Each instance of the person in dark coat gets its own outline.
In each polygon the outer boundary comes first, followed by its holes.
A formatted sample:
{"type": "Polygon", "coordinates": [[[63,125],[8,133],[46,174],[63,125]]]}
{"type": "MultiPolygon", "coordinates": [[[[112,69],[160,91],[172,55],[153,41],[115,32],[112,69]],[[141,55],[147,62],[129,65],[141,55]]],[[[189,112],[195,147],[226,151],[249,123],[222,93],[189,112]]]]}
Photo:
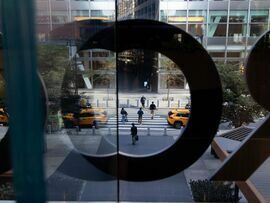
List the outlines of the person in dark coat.
{"type": "Polygon", "coordinates": [[[132,143],[134,146],[137,140],[138,142],[137,128],[133,122],[132,124],[131,131],[132,139],[132,143]]]}
{"type": "Polygon", "coordinates": [[[122,117],[121,119],[122,123],[125,123],[127,121],[127,117],[128,113],[127,112],[123,107],[120,112],[122,117]]]}
{"type": "Polygon", "coordinates": [[[140,100],[142,107],[145,108],[145,103],[146,99],[143,95],[140,100]]]}
{"type": "Polygon", "coordinates": [[[155,118],[154,117],[154,113],[156,109],[156,105],[154,103],[153,101],[149,108],[150,110],[151,115],[151,119],[155,118]]]}
{"type": "Polygon", "coordinates": [[[142,108],[140,108],[137,113],[138,115],[138,124],[142,124],[142,117],[144,113],[142,110],[142,108]]]}

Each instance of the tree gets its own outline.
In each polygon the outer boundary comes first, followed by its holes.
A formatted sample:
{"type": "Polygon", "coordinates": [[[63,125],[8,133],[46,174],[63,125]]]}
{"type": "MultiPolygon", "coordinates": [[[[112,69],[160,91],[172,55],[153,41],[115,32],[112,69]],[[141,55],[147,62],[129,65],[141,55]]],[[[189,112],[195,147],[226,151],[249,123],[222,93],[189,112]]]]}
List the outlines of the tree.
{"type": "Polygon", "coordinates": [[[48,96],[49,101],[52,105],[53,110],[58,110],[60,107],[60,103],[59,103],[61,95],[61,90],[65,73],[65,72],[69,66],[68,51],[67,47],[66,46],[54,45],[39,45],[38,48],[38,65],[39,71],[45,84],[48,96]]]}
{"type": "Polygon", "coordinates": [[[93,61],[94,68],[92,68],[99,71],[88,70],[88,74],[85,70],[85,74],[88,75],[91,81],[93,86],[96,88],[110,88],[110,86],[114,86],[113,82],[115,81],[115,77],[116,67],[115,57],[107,57],[107,58],[103,60],[99,60],[93,61]]]}
{"type": "Polygon", "coordinates": [[[248,123],[253,122],[254,119],[262,114],[265,114],[265,110],[256,103],[254,101],[248,91],[243,72],[241,65],[228,63],[226,64],[220,63],[216,64],[220,75],[223,91],[223,97],[224,101],[223,106],[223,119],[226,120],[231,121],[233,126],[238,127],[244,123],[248,123]]]}
{"type": "Polygon", "coordinates": [[[189,184],[191,189],[194,201],[199,202],[236,202],[240,201],[238,196],[234,194],[232,187],[232,183],[226,182],[220,182],[214,181],[212,182],[206,179],[204,180],[190,180],[189,184]]]}
{"type": "Polygon", "coordinates": [[[180,85],[185,83],[185,79],[183,74],[179,67],[173,61],[168,58],[164,56],[162,60],[161,61],[161,67],[165,72],[167,75],[166,79],[167,93],[167,99],[169,102],[170,98],[170,89],[173,88],[178,88],[180,85]]]}

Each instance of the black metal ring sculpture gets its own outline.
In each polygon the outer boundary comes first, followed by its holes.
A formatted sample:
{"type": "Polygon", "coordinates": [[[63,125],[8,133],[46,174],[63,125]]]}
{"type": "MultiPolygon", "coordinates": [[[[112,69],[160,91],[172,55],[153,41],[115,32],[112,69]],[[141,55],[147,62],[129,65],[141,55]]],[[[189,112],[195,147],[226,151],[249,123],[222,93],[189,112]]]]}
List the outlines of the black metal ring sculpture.
{"type": "Polygon", "coordinates": [[[112,26],[101,31],[92,37],[80,47],[79,51],[96,48],[107,49],[118,53],[126,50],[135,49],[144,49],[158,52],[166,56],[180,67],[184,74],[189,84],[191,96],[191,114],[188,124],[185,128],[183,133],[173,145],[155,154],[142,156],[143,155],[132,155],[120,152],[106,155],[89,155],[81,153],[84,158],[101,170],[122,180],[135,181],[149,181],[164,178],[175,174],[182,171],[196,161],[204,152],[209,146],[218,128],[222,109],[222,90],[218,74],[214,63],[211,58],[201,44],[190,35],[178,28],[171,25],[156,21],[148,20],[127,20],[117,22],[112,26]]]}
{"type": "Polygon", "coordinates": [[[155,154],[146,156],[136,156],[118,152],[107,155],[90,155],[82,154],[83,157],[98,168],[105,172],[123,180],[136,181],[149,181],[164,178],[175,174],[185,169],[197,160],[209,146],[217,130],[221,114],[222,104],[222,90],[218,74],[213,61],[201,44],[188,34],[180,29],[168,24],[150,20],[128,20],[117,22],[112,26],[103,30],[92,37],[82,45],[81,50],[96,48],[108,49],[117,52],[132,49],[145,49],[158,52],[168,57],[180,67],[187,79],[190,88],[192,109],[189,121],[183,133],[173,145],[155,154]]]}

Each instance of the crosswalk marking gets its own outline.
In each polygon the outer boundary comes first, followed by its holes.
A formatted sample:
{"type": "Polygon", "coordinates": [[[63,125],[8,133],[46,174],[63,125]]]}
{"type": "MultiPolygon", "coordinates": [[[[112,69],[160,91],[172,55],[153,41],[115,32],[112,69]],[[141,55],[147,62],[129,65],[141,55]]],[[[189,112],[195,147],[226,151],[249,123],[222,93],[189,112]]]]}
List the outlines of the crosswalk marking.
{"type": "MultiPolygon", "coordinates": [[[[152,130],[150,131],[164,131],[164,127],[165,128],[169,130],[175,130],[172,126],[168,125],[166,118],[166,117],[158,115],[155,115],[153,120],[152,118],[151,120],[151,114],[147,112],[143,115],[142,124],[138,124],[138,116],[136,112],[132,112],[134,113],[129,113],[127,117],[128,121],[129,122],[122,122],[121,119],[122,117],[119,113],[118,118],[118,127],[119,131],[131,130],[130,129],[130,127],[132,123],[135,123],[136,127],[137,125],[138,130],[142,130],[146,131],[150,129],[152,130]]],[[[117,118],[118,117],[114,116],[110,118],[109,118],[108,122],[104,126],[111,129],[112,130],[116,130],[117,126],[117,118]]]]}
{"type": "MultiPolygon", "coordinates": [[[[156,114],[153,119],[151,119],[151,115],[149,112],[145,112],[143,116],[142,123],[143,124],[138,124],[138,118],[137,111],[134,109],[129,109],[128,116],[127,115],[128,121],[123,123],[121,120],[122,117],[119,113],[118,118],[118,123],[117,121],[117,117],[115,114],[114,116],[110,116],[107,123],[105,124],[100,123],[98,128],[97,129],[93,128],[82,128],[80,132],[77,132],[78,135],[84,135],[82,134],[89,135],[97,134],[104,135],[130,135],[130,131],[131,125],[134,122],[138,130],[138,134],[140,135],[147,136],[149,135],[154,136],[162,136],[166,135],[171,136],[178,137],[182,130],[176,129],[172,126],[167,123],[167,119],[166,116],[164,116],[156,114]]],[[[70,134],[76,133],[71,131],[70,134]]]]}

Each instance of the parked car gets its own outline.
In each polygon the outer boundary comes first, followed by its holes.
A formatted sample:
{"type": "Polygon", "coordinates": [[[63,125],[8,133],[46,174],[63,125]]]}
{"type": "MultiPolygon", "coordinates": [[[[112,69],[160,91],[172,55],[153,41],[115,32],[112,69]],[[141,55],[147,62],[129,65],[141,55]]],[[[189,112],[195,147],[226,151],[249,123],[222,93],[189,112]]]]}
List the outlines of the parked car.
{"type": "Polygon", "coordinates": [[[71,128],[75,126],[86,127],[91,127],[93,126],[98,127],[100,123],[101,124],[106,124],[108,120],[108,116],[106,111],[104,109],[100,108],[82,108],[79,113],[66,113],[63,115],[63,119],[65,127],[67,128],[71,128]]]}
{"type": "Polygon", "coordinates": [[[2,108],[0,108],[0,124],[5,125],[3,126],[8,126],[9,118],[8,113],[2,108]]]}
{"type": "Polygon", "coordinates": [[[178,108],[180,109],[175,109],[168,112],[167,120],[168,124],[173,126],[178,129],[179,129],[184,126],[186,126],[187,123],[189,119],[190,114],[190,110],[185,108],[178,108]]]}

